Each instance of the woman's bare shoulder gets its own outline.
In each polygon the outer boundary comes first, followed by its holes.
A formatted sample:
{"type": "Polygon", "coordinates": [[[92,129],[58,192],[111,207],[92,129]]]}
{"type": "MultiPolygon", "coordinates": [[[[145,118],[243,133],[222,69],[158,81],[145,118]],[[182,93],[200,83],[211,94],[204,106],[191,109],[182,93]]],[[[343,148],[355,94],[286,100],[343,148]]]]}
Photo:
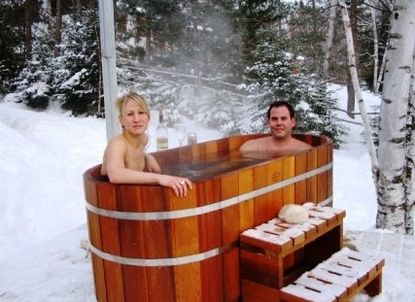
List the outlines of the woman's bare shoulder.
{"type": "Polygon", "coordinates": [[[107,165],[111,162],[118,161],[122,159],[122,161],[127,151],[127,144],[121,135],[117,135],[109,140],[105,149],[103,157],[103,161],[101,170],[101,174],[103,175],[107,175],[107,165]]]}
{"type": "Polygon", "coordinates": [[[126,141],[122,135],[118,135],[113,137],[108,141],[107,145],[107,149],[108,147],[113,148],[124,148],[127,146],[127,142],[126,141]]]}

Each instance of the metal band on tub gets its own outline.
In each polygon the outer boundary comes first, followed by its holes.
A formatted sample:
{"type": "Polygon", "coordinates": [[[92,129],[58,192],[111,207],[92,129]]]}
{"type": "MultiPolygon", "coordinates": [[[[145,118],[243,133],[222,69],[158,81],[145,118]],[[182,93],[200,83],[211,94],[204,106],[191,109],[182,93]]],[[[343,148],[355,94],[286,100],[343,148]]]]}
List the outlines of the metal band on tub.
{"type": "Polygon", "coordinates": [[[120,264],[126,265],[148,267],[154,267],[171,266],[182,265],[191,263],[198,262],[217,256],[230,250],[236,247],[236,243],[229,244],[225,246],[217,248],[212,249],[202,253],[185,256],[170,258],[157,258],[153,259],[145,258],[129,258],[115,255],[102,251],[89,243],[89,247],[90,251],[102,259],[120,264]]]}
{"type": "MultiPolygon", "coordinates": [[[[316,169],[304,173],[288,179],[260,188],[237,196],[214,203],[199,207],[191,208],[180,210],[153,212],[123,212],[98,208],[86,201],[86,208],[93,213],[98,215],[116,219],[142,221],[166,220],[190,217],[201,215],[226,208],[243,202],[259,196],[282,188],[316,175],[332,169],[332,162],[316,169]]],[[[331,202],[332,198],[331,195],[329,198],[320,202],[319,205],[324,206],[331,202]]]]}

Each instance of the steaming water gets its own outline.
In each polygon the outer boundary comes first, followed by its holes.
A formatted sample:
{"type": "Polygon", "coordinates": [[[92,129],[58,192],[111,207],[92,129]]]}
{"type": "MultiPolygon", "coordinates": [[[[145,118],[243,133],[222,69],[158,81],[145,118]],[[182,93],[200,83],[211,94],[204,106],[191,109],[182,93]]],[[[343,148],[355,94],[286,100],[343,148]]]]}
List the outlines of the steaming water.
{"type": "Polygon", "coordinates": [[[270,160],[270,157],[253,158],[251,157],[243,157],[239,152],[231,155],[206,154],[203,158],[198,158],[187,161],[179,162],[172,164],[164,165],[162,171],[165,174],[175,175],[188,178],[192,181],[209,179],[222,174],[233,171],[253,166],[264,162],[270,160]]]}

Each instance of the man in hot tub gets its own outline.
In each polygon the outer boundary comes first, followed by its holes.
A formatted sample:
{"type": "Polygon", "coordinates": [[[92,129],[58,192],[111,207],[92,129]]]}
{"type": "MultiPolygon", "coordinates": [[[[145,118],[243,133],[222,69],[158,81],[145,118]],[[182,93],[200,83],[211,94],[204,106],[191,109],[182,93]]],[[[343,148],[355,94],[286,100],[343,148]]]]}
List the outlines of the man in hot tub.
{"type": "Polygon", "coordinates": [[[288,154],[296,153],[313,148],[308,144],[292,137],[292,131],[296,124],[295,115],[294,110],[290,104],[284,101],[275,101],[270,106],[267,112],[267,119],[271,135],[256,139],[250,140],[244,143],[240,148],[241,153],[245,156],[252,157],[256,157],[261,155],[268,156],[282,156],[288,154]]]}

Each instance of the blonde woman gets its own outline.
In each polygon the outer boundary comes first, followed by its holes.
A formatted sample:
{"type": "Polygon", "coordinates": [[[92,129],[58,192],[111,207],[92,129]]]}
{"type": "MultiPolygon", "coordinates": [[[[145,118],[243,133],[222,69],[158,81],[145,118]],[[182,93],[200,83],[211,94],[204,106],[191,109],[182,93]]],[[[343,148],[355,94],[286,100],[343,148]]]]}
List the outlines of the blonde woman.
{"type": "Polygon", "coordinates": [[[161,170],[155,158],[151,155],[145,153],[145,147],[148,142],[148,138],[146,133],[150,119],[150,113],[148,105],[144,97],[133,92],[130,92],[120,97],[115,101],[119,112],[119,119],[123,130],[121,134],[114,137],[109,141],[104,153],[103,162],[101,170],[101,175],[107,175],[111,183],[138,184],[158,184],[172,188],[177,197],[186,196],[188,191],[192,186],[190,180],[185,178],[161,174],[161,170]]]}

